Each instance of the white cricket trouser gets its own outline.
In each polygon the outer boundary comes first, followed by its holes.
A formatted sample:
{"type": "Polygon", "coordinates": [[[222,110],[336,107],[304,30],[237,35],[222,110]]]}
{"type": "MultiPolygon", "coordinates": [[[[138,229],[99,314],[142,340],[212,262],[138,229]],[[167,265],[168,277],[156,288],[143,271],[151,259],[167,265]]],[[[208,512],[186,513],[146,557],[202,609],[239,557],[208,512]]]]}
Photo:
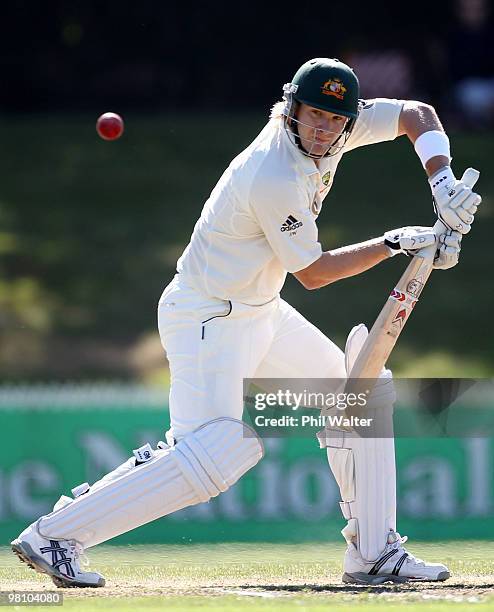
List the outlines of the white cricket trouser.
{"type": "Polygon", "coordinates": [[[177,275],[164,291],[158,305],[158,323],[161,340],[169,361],[171,376],[170,403],[170,435],[179,440],[202,425],[218,417],[242,418],[243,406],[243,378],[346,378],[344,354],[335,344],[284,300],[278,297],[263,306],[253,306],[206,297],[190,287],[177,275]]]}

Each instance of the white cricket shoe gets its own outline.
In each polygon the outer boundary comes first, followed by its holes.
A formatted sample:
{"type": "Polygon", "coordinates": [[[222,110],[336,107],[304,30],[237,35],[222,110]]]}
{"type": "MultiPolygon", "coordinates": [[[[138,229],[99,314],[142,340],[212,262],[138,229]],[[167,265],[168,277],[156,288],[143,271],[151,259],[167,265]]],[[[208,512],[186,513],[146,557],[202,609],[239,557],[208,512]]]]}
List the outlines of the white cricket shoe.
{"type": "Polygon", "coordinates": [[[101,587],[105,585],[105,580],[100,574],[81,570],[80,559],[85,557],[82,545],[73,540],[51,540],[38,535],[37,523],[33,523],[22,532],[16,539],[11,542],[11,546],[14,553],[31,568],[38,572],[48,574],[57,587],[101,587]]]}
{"type": "Polygon", "coordinates": [[[406,551],[402,544],[408,539],[394,531],[390,531],[385,549],[378,560],[370,563],[363,560],[354,544],[349,545],[345,554],[344,563],[344,573],[342,578],[343,582],[351,584],[367,584],[376,585],[388,582],[402,583],[409,581],[445,581],[451,576],[447,567],[441,564],[427,562],[415,557],[406,551]]]}

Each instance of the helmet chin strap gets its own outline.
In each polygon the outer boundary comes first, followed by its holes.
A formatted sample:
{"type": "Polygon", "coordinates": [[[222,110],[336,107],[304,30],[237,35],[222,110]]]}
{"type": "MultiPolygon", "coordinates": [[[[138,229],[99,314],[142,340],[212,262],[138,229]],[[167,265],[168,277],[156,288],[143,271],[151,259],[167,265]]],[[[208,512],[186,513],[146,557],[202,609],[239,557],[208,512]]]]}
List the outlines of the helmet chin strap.
{"type": "Polygon", "coordinates": [[[313,154],[304,147],[301,140],[298,130],[298,122],[293,120],[293,127],[291,124],[289,127],[294,135],[294,141],[297,146],[303,154],[314,159],[320,159],[327,155],[329,151],[330,147],[328,147],[328,151],[324,154],[318,155],[313,154]]]}
{"type": "Polygon", "coordinates": [[[328,146],[328,150],[325,154],[317,155],[313,154],[304,147],[301,140],[298,130],[298,122],[295,120],[292,128],[291,128],[295,136],[295,141],[298,147],[302,152],[306,156],[316,159],[320,159],[327,155],[330,149],[328,146]]]}

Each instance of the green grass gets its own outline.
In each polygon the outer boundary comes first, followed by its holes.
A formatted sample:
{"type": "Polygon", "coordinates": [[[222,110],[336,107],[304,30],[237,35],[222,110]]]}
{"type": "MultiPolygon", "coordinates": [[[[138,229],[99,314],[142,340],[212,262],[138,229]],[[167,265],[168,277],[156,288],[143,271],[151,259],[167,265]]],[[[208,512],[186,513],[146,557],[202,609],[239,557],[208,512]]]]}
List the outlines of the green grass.
{"type": "MultiPolygon", "coordinates": [[[[343,585],[340,580],[343,545],[334,543],[294,545],[248,544],[223,544],[219,545],[99,547],[89,552],[91,567],[105,575],[108,584],[104,589],[86,590],[63,589],[65,609],[90,611],[103,609],[126,610],[188,610],[200,607],[212,610],[323,610],[356,606],[370,610],[379,609],[412,611],[425,608],[432,611],[473,609],[478,610],[494,610],[494,547],[491,542],[444,542],[432,544],[416,543],[409,548],[417,556],[446,563],[452,572],[452,579],[442,584],[386,585],[368,588],[343,585]]],[[[53,586],[46,576],[36,574],[17,561],[6,547],[0,550],[0,582],[2,590],[54,590],[53,586]]]]}
{"type": "MultiPolygon", "coordinates": [[[[221,610],[236,611],[265,610],[270,612],[291,610],[317,612],[327,612],[332,609],[348,609],[364,604],[366,610],[385,610],[389,612],[404,612],[403,603],[393,604],[383,600],[372,602],[355,601],[335,602],[333,597],[325,597],[316,602],[309,596],[301,596],[285,601],[260,600],[256,598],[247,599],[234,596],[226,596],[219,600],[212,600],[206,601],[201,597],[183,597],[179,601],[168,598],[136,598],[131,601],[122,602],[118,599],[108,599],[95,602],[68,602],[64,604],[64,609],[88,612],[105,609],[122,610],[144,610],[149,612],[166,610],[185,611],[192,609],[221,610]]],[[[451,612],[455,610],[471,609],[485,611],[494,609],[494,604],[487,602],[473,602],[468,603],[455,601],[441,603],[432,601],[412,604],[406,604],[406,612],[415,612],[424,609],[431,612],[451,612]]]]}

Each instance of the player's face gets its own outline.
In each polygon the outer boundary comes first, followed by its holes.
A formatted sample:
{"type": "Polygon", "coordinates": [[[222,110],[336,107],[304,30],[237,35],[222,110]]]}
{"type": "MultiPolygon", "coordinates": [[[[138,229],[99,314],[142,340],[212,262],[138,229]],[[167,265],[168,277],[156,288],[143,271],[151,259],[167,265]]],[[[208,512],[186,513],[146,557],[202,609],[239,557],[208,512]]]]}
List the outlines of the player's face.
{"type": "Polygon", "coordinates": [[[341,134],[348,120],[346,117],[326,111],[320,110],[305,104],[301,103],[296,115],[298,132],[302,147],[314,157],[319,157],[325,155],[341,134]]]}

